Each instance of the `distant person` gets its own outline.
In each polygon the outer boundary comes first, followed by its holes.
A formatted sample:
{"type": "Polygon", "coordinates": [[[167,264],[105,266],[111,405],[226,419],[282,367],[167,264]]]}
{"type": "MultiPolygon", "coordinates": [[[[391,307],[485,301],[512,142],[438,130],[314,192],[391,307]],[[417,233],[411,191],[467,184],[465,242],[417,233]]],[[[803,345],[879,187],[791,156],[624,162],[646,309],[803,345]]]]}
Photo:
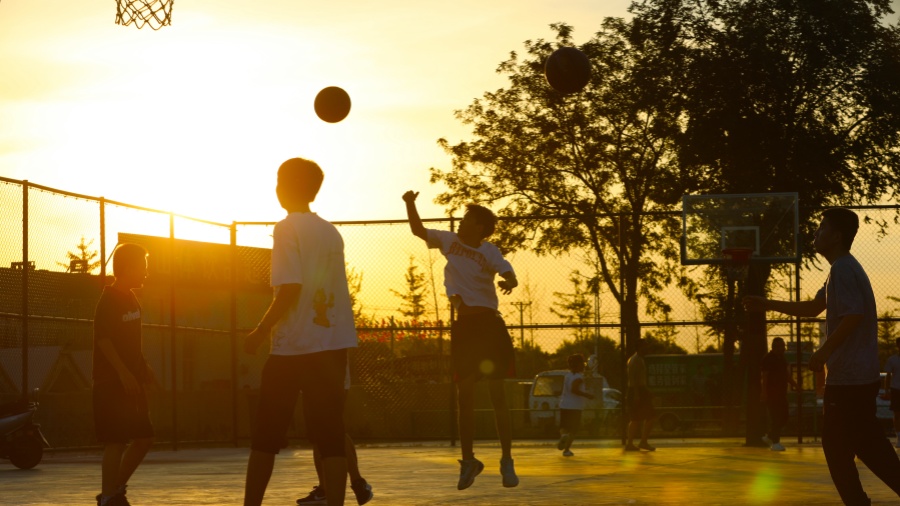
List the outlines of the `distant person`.
{"type": "MultiPolygon", "coordinates": [[[[352,439],[349,434],[345,434],[345,452],[347,457],[348,475],[350,479],[351,488],[356,497],[357,503],[361,506],[371,501],[374,496],[371,485],[361,476],[358,464],[357,453],[352,439]]],[[[324,482],[321,453],[316,446],[313,446],[313,454],[314,464],[319,481],[318,485],[314,486],[307,496],[296,501],[297,505],[327,505],[327,500],[324,482]]],[[[348,368],[345,375],[344,392],[344,401],[345,407],[350,385],[350,373],[348,368]]]]}
{"type": "Polygon", "coordinates": [[[788,421],[789,415],[789,409],[787,395],[787,389],[789,384],[796,389],[796,383],[790,375],[785,355],[786,346],[783,338],[777,337],[772,340],[772,349],[764,357],[761,364],[761,401],[765,407],[769,424],[769,429],[767,434],[763,439],[772,451],[785,451],[785,447],[780,442],[781,431],[788,421]]]}
{"type": "Polygon", "coordinates": [[[580,428],[585,399],[595,399],[594,395],[584,390],[585,384],[583,372],[585,368],[584,357],[580,354],[573,354],[568,357],[568,364],[570,371],[566,374],[559,404],[560,414],[560,439],[557,445],[557,449],[563,451],[563,456],[569,457],[574,455],[570,449],[576,433],[580,428]]]}
{"type": "Polygon", "coordinates": [[[456,310],[457,318],[451,325],[451,364],[458,395],[458,415],[462,458],[460,462],[459,491],[470,487],[485,465],[475,457],[473,448],[475,427],[474,397],[476,383],[482,379],[487,379],[501,450],[500,470],[503,487],[515,487],[519,483],[511,453],[512,432],[509,411],[504,390],[504,379],[514,377],[514,348],[505,323],[498,311],[498,299],[493,282],[498,273],[502,279],[496,284],[504,294],[509,294],[518,284],[514,271],[497,247],[485,240],[494,233],[496,217],[488,208],[473,204],[469,205],[457,232],[426,229],[419,217],[415,202],[418,192],[407,191],[402,197],[405,202],[412,233],[426,242],[430,248],[438,248],[448,261],[444,271],[447,294],[456,310]]]}
{"type": "Polygon", "coordinates": [[[895,342],[898,351],[889,357],[885,364],[885,369],[886,375],[884,388],[890,403],[890,409],[893,414],[893,426],[897,439],[895,443],[895,448],[900,448],[900,352],[900,337],[895,342]]]}
{"type": "Polygon", "coordinates": [[[811,301],[779,301],[757,296],[744,296],[743,303],[747,311],[776,311],[798,317],[814,317],[826,310],[826,340],[809,359],[809,369],[816,372],[828,368],[825,383],[823,432],[822,445],[832,479],[844,503],[848,505],[868,505],[870,501],[861,484],[854,457],[858,457],[867,467],[896,493],[900,496],[900,460],[885,436],[876,417],[876,399],[880,386],[877,335],[877,313],[874,294],[868,276],[850,250],[859,226],[858,216],[852,211],[844,208],[834,208],[824,211],[814,239],[815,251],[826,259],[831,267],[825,284],[811,301]]]}
{"type": "Polygon", "coordinates": [[[649,434],[653,426],[655,413],[652,402],[652,395],[647,386],[647,372],[644,359],[647,349],[647,339],[639,339],[636,344],[634,353],[627,362],[627,371],[628,381],[627,398],[630,421],[628,427],[627,441],[625,451],[655,451],[655,447],[651,446],[648,441],[649,434]],[[638,445],[634,446],[634,439],[640,435],[640,441],[638,445]]]}
{"type": "Polygon", "coordinates": [[[271,349],[261,375],[259,407],[253,432],[245,486],[244,506],[261,505],[274,465],[275,456],[284,445],[298,396],[302,389],[303,411],[309,438],[322,454],[322,466],[327,505],[343,505],[346,489],[347,465],[344,419],[344,385],[348,349],[356,347],[357,339],[345,268],[343,239],[334,226],[311,211],[310,204],[316,197],[323,179],[323,172],[315,162],[293,157],[278,168],[276,192],[280,204],[289,214],[274,226],[271,271],[271,282],[275,292],[274,299],[257,327],[245,337],[244,351],[252,355],[271,334],[271,349]]]}
{"type": "Polygon", "coordinates": [[[147,275],[147,252],[140,244],[120,244],[114,251],[112,260],[115,279],[111,286],[105,286],[95,309],[93,328],[93,349],[92,386],[93,414],[97,440],[104,446],[101,470],[101,493],[95,497],[99,506],[129,505],[126,495],[127,483],[152,446],[154,431],[148,411],[147,388],[156,385],[155,377],[142,352],[142,310],[133,290],[141,288],[147,275]]]}

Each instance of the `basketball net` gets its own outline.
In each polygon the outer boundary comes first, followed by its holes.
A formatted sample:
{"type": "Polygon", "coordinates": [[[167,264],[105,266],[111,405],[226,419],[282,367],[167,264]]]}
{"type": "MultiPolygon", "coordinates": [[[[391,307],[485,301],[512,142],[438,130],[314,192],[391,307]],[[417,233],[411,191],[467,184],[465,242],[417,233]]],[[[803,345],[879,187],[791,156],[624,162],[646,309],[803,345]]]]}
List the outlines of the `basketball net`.
{"type": "Polygon", "coordinates": [[[139,30],[148,24],[153,30],[157,30],[163,26],[169,26],[171,23],[171,16],[174,0],[117,0],[117,5],[116,24],[126,26],[134,23],[139,30]]]}
{"type": "Polygon", "coordinates": [[[751,248],[744,248],[736,247],[734,248],[726,248],[722,250],[722,257],[724,261],[723,265],[728,281],[744,281],[748,278],[750,261],[753,251],[751,248]]]}

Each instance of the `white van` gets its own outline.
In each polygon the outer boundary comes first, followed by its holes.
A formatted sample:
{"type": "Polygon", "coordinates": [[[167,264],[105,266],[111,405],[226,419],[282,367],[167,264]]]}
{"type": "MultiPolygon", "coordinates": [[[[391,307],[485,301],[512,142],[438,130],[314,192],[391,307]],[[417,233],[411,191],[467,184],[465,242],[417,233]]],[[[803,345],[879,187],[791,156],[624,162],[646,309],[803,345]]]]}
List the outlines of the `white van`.
{"type": "MultiPolygon", "coordinates": [[[[559,403],[567,370],[552,370],[540,372],[536,375],[529,394],[528,407],[530,411],[530,421],[532,426],[559,426],[559,403]]],[[[586,376],[583,389],[595,395],[594,400],[586,399],[581,425],[587,427],[593,424],[604,423],[622,404],[622,395],[619,390],[611,388],[603,376],[586,376]]]]}

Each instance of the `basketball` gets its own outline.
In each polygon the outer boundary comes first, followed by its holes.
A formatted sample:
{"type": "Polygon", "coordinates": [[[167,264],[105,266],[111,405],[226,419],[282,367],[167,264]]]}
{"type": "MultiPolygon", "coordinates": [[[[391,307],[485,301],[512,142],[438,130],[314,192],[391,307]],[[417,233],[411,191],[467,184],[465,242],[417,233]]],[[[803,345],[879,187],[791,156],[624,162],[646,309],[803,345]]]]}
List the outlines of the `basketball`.
{"type": "Polygon", "coordinates": [[[349,114],[351,107],[351,101],[349,95],[342,88],[334,86],[323,88],[317,95],[314,102],[314,108],[317,116],[325,122],[336,123],[342,120],[349,114]]]}
{"type": "Polygon", "coordinates": [[[574,47],[561,47],[553,52],[546,60],[544,69],[547,82],[557,91],[564,94],[574,93],[582,90],[590,80],[591,72],[591,63],[588,57],[581,51],[574,47]]]}

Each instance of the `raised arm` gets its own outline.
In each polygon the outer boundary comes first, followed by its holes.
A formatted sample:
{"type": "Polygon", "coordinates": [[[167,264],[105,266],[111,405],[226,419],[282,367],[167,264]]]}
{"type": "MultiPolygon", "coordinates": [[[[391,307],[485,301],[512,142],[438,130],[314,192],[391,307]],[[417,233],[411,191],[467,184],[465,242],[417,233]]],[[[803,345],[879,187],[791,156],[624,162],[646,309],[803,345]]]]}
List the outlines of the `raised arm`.
{"type": "Polygon", "coordinates": [[[815,317],[822,313],[826,307],[826,301],[822,298],[817,298],[812,300],[802,301],[788,301],[772,300],[757,296],[745,296],[742,300],[744,306],[747,311],[777,311],[791,316],[804,317],[815,317]]]}
{"type": "Polygon", "coordinates": [[[512,271],[508,271],[499,275],[504,279],[498,282],[498,286],[504,294],[509,295],[514,288],[518,286],[518,282],[514,272],[512,271]]]}
{"type": "Polygon", "coordinates": [[[419,192],[407,191],[402,197],[406,204],[407,213],[412,233],[416,236],[424,240],[427,240],[427,232],[418,213],[415,202],[419,192]]]}

